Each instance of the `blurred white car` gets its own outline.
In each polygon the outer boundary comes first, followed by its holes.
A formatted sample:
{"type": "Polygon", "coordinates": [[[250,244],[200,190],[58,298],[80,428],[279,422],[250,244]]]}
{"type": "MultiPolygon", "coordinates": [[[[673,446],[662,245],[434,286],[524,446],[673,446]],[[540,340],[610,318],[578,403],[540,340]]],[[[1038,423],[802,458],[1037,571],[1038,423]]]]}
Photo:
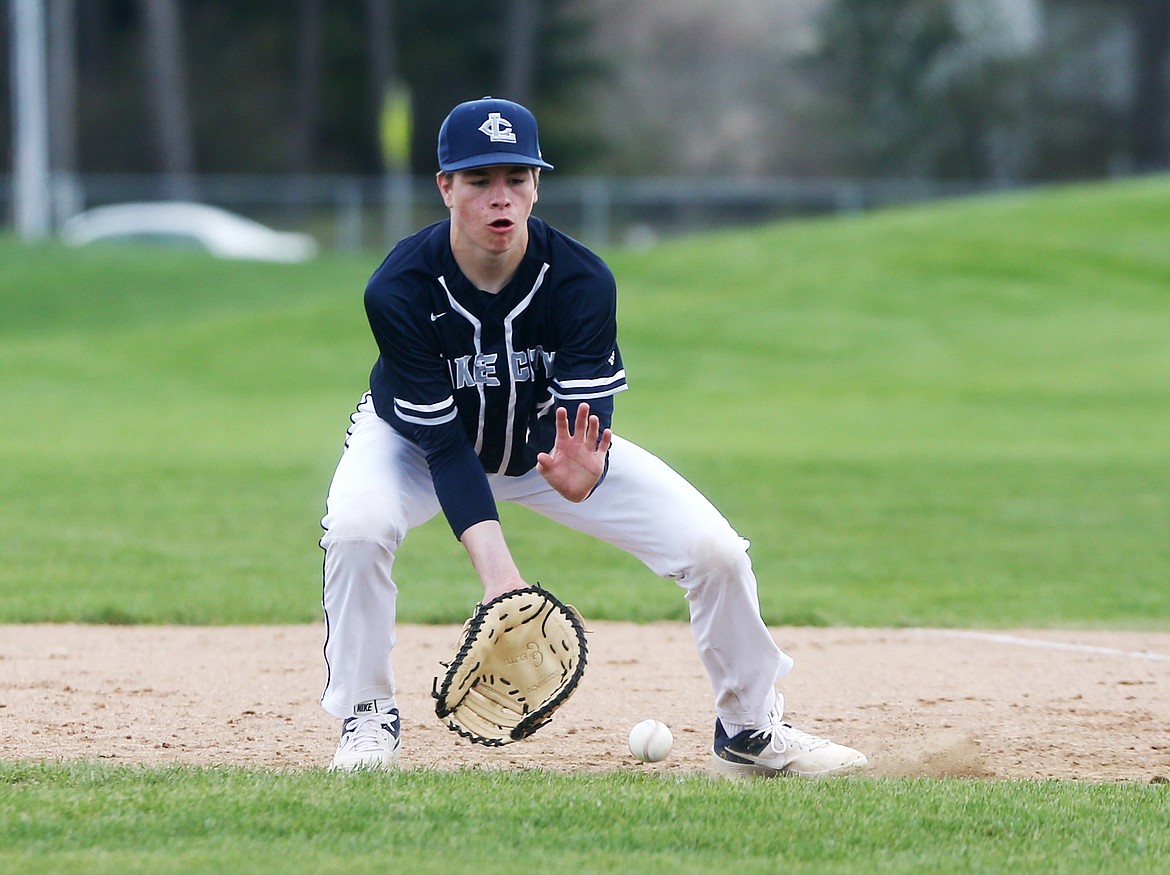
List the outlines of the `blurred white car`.
{"type": "Polygon", "coordinates": [[[295,263],[309,260],[317,254],[318,244],[309,234],[278,231],[257,222],[219,208],[199,203],[175,201],[171,202],[140,202],[103,206],[75,215],[64,223],[61,230],[62,240],[71,245],[83,245],[98,242],[141,242],[200,248],[219,258],[295,263]]]}

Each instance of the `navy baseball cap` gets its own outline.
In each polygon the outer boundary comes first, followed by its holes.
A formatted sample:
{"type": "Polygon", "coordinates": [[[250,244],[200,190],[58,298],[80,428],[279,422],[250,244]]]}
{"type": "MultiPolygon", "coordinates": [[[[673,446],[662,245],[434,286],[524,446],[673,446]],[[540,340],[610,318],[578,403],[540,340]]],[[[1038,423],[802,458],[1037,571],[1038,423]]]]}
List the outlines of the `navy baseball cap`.
{"type": "Polygon", "coordinates": [[[552,165],[543,160],[539,146],[536,120],[532,113],[521,105],[508,100],[486,97],[462,103],[452,110],[442,124],[438,139],[438,159],[440,172],[451,172],[495,165],[520,165],[554,169],[552,165]]]}

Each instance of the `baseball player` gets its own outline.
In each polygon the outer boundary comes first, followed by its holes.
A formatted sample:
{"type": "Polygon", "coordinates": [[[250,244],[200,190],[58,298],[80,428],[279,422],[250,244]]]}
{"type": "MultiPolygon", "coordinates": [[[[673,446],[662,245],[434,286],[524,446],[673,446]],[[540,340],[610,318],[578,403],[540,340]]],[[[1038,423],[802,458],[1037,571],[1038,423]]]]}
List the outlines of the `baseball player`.
{"type": "Polygon", "coordinates": [[[606,264],[589,249],[532,216],[542,171],[552,169],[540,153],[536,120],[526,108],[508,100],[485,98],[456,105],[439,129],[437,186],[450,217],[401,240],[372,275],[365,290],[365,311],[380,353],[352,422],[328,495],[323,525],[326,684],[321,701],[326,711],[344,722],[332,769],[389,768],[397,762],[401,739],[392,663],[396,611],[395,556],[408,531],[442,511],[483,586],[484,601],[527,584],[511,554],[499,521],[497,501],[511,501],[631,553],[656,574],[679,584],[688,602],[694,641],[714,693],[713,763],[725,774],[819,776],[857,769],[867,762],[857,750],[800,731],[783,721],[783,700],[774,685],[794,664],[777,646],[761,617],[747,543],[701,493],[657,457],[610,431],[615,397],[628,387],[616,335],[616,283],[606,264]]]}

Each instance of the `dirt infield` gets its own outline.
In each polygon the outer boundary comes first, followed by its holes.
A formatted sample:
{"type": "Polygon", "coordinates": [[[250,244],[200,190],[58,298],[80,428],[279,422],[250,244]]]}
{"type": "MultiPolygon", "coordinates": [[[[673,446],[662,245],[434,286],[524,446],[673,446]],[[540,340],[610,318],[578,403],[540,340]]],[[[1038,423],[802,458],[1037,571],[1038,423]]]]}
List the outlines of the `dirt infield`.
{"type": "MultiPolygon", "coordinates": [[[[932,630],[776,628],[774,637],[796,660],[796,670],[781,682],[792,723],[860,748],[870,756],[872,774],[1145,782],[1170,776],[1170,633],[1017,630],[1009,633],[932,630]]],[[[324,679],[320,627],[128,627],[61,625],[0,626],[0,733],[4,760],[100,760],[121,763],[231,764],[294,769],[326,765],[339,728],[316,701],[324,679]]],[[[564,771],[635,769],[674,773],[706,771],[712,721],[711,694],[684,624],[593,623],[590,662],[581,689],[546,728],[529,740],[495,750],[472,746],[444,728],[433,714],[430,684],[457,637],[457,627],[402,626],[395,656],[404,726],[402,768],[543,768],[564,771]],[[635,722],[650,715],[664,720],[675,731],[675,750],[666,761],[652,766],[635,762],[626,749],[626,733],[635,722]]]]}

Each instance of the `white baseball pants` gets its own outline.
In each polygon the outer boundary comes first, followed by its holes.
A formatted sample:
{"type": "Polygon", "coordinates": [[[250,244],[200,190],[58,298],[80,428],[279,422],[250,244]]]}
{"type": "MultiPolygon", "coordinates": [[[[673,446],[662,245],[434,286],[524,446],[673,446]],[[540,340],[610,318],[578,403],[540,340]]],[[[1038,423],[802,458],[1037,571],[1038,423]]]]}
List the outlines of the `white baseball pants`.
{"type": "MultiPolygon", "coordinates": [[[[615,435],[611,445],[609,471],[600,488],[583,503],[570,503],[553,490],[535,470],[519,477],[488,475],[496,500],[515,502],[578,531],[594,536],[635,556],[659,576],[675,580],[685,592],[696,651],[712,685],[716,714],[726,722],[751,726],[767,725],[769,711],[783,709],[774,682],[790,670],[794,661],[779,649],[760,615],[755,579],[747,553],[748,544],[700,492],[654,455],[615,435]]],[[[367,393],[353,418],[345,449],[329,489],[321,545],[325,551],[323,603],[325,617],[327,678],[321,704],[336,718],[350,715],[355,704],[375,699],[394,700],[396,691],[391,655],[395,642],[397,588],[392,577],[395,555],[407,532],[441,512],[423,452],[378,416],[367,393]]]]}

